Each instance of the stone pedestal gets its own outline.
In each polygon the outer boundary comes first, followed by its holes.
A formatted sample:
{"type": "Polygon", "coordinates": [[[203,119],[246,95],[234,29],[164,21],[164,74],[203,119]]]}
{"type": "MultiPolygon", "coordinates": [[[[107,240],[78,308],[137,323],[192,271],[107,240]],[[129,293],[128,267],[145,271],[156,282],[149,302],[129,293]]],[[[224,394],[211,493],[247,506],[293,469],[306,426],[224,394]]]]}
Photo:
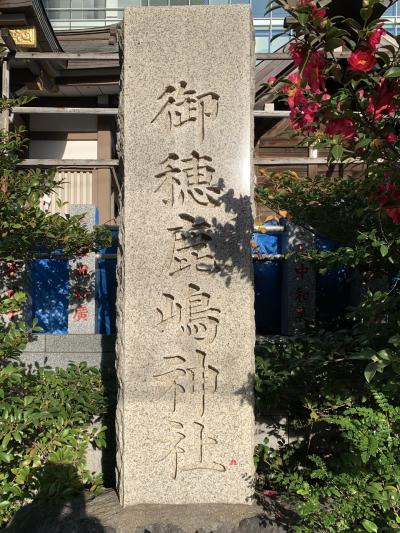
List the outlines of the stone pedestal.
{"type": "Polygon", "coordinates": [[[119,496],[124,506],[135,504],[250,503],[253,490],[254,419],[253,414],[254,339],[254,299],[250,245],[252,226],[252,179],[254,62],[252,21],[249,5],[157,8],[128,8],[125,12],[123,31],[123,91],[120,114],[122,157],[125,179],[119,269],[117,368],[120,389],[117,413],[117,468],[119,496]]]}
{"type": "MultiPolygon", "coordinates": [[[[68,322],[68,334],[96,334],[96,329],[97,319],[95,293],[96,257],[93,252],[83,257],[69,261],[69,299],[68,322]]],[[[70,207],[70,215],[80,215],[84,214],[83,222],[90,231],[96,223],[96,206],[89,204],[72,204],[70,207]]]]}

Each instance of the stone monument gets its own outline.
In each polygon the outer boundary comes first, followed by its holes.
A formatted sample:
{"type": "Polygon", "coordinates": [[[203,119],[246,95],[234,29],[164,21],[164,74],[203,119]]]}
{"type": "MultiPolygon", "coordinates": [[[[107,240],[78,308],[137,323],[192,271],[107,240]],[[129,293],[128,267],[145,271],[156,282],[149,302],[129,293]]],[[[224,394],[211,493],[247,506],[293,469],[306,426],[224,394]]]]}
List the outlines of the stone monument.
{"type": "MultiPolygon", "coordinates": [[[[294,255],[283,262],[283,282],[282,309],[282,334],[290,336],[305,334],[307,324],[315,322],[316,312],[316,273],[311,264],[301,260],[298,256],[294,255]]],[[[303,227],[287,222],[286,231],[282,240],[282,247],[284,253],[300,254],[305,252],[315,250],[316,242],[315,234],[303,227]]]]}
{"type": "Polygon", "coordinates": [[[126,8],[121,38],[123,61],[120,125],[121,164],[124,174],[123,204],[119,274],[117,363],[119,390],[117,414],[117,472],[120,501],[124,506],[136,504],[252,503],[254,435],[253,390],[255,336],[252,269],[250,246],[252,226],[252,183],[254,52],[251,12],[248,5],[126,8]]]}

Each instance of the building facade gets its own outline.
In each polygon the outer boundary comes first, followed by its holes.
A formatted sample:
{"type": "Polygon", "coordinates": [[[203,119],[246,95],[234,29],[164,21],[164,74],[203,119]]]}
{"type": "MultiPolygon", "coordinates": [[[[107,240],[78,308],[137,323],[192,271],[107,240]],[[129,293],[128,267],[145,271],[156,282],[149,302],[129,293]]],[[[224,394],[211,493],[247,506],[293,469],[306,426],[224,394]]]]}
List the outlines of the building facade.
{"type": "MultiPolygon", "coordinates": [[[[283,31],[284,20],[288,13],[282,8],[278,8],[266,14],[268,0],[42,0],[55,30],[68,30],[109,26],[117,23],[122,19],[124,8],[128,6],[160,6],[212,4],[235,3],[252,3],[256,40],[256,52],[261,53],[273,52],[282,47],[288,41],[289,35],[280,35],[283,31]]],[[[398,36],[400,25],[400,7],[398,1],[386,11],[387,21],[386,25],[389,32],[398,36]]]]}
{"type": "Polygon", "coordinates": [[[124,8],[128,6],[155,6],[192,5],[235,3],[252,3],[252,7],[256,36],[256,52],[273,52],[282,46],[288,37],[277,37],[283,30],[283,22],[287,13],[283,8],[278,8],[266,15],[268,0],[42,0],[55,30],[67,30],[109,26],[117,23],[122,19],[124,8]]]}

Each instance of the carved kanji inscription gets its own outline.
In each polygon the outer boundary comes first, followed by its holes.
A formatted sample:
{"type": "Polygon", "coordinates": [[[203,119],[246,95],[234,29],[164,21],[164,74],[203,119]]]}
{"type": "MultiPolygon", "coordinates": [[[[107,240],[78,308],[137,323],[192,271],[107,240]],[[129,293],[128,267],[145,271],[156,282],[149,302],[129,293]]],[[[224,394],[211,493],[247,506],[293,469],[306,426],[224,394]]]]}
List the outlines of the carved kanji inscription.
{"type": "Polygon", "coordinates": [[[163,358],[163,369],[152,377],[165,381],[166,385],[166,390],[163,394],[160,399],[166,396],[170,397],[171,401],[171,413],[176,413],[180,396],[194,394],[197,396],[199,404],[197,408],[199,416],[204,416],[206,405],[206,393],[215,393],[218,388],[218,383],[219,369],[208,363],[206,352],[199,350],[195,350],[191,353],[184,356],[179,355],[170,357],[168,356],[163,358]]]}
{"type": "Polygon", "coordinates": [[[154,192],[162,192],[163,196],[162,200],[164,204],[173,206],[178,205],[184,205],[190,202],[190,200],[196,204],[207,206],[212,205],[216,206],[220,205],[219,197],[221,193],[221,187],[217,184],[214,175],[216,170],[211,166],[212,158],[206,155],[200,155],[197,151],[193,150],[189,157],[181,158],[177,153],[171,153],[160,164],[163,170],[154,176],[160,182],[154,192]]]}
{"type": "Polygon", "coordinates": [[[203,141],[206,134],[206,121],[211,120],[216,118],[218,114],[220,96],[215,92],[211,91],[199,94],[195,89],[189,89],[186,81],[181,81],[176,85],[168,85],[157,99],[161,101],[161,107],[150,123],[155,122],[163,117],[167,117],[170,129],[179,128],[189,123],[197,122],[201,137],[203,141]]]}
{"type": "Polygon", "coordinates": [[[156,309],[159,315],[158,329],[163,332],[167,330],[176,331],[188,335],[198,341],[204,341],[210,343],[214,341],[217,335],[219,324],[220,309],[211,305],[211,295],[207,292],[201,290],[200,286],[193,284],[188,285],[189,292],[187,298],[180,301],[176,299],[174,295],[167,293],[162,293],[162,305],[156,309]]]}
{"type": "Polygon", "coordinates": [[[180,473],[184,472],[200,470],[208,471],[225,472],[226,468],[222,463],[215,459],[215,453],[214,449],[218,444],[218,440],[213,436],[209,436],[206,430],[205,425],[200,422],[195,421],[190,424],[185,424],[177,420],[169,420],[169,430],[167,433],[166,440],[161,442],[167,449],[166,453],[157,461],[160,463],[169,462],[171,469],[171,477],[176,480],[180,473]]]}
{"type": "Polygon", "coordinates": [[[182,221],[180,225],[168,229],[173,235],[173,247],[169,270],[169,275],[172,276],[186,269],[194,269],[201,272],[210,272],[216,269],[216,264],[214,254],[209,246],[212,243],[211,226],[203,217],[194,217],[190,215],[181,213],[179,217],[182,221]]]}

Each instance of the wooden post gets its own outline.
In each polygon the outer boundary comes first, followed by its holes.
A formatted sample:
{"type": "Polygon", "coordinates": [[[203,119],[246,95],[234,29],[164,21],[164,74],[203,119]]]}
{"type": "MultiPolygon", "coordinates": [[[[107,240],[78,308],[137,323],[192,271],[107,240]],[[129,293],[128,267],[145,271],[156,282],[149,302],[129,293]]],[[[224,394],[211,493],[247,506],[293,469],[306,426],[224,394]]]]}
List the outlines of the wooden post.
{"type": "MultiPolygon", "coordinates": [[[[2,64],[2,98],[10,98],[10,72],[9,63],[7,57],[3,57],[2,64]]],[[[4,109],[2,113],[2,127],[4,131],[9,131],[9,125],[10,113],[8,109],[4,109]]]]}
{"type": "MultiPolygon", "coordinates": [[[[114,207],[111,203],[112,181],[112,176],[109,168],[103,168],[96,171],[97,176],[93,184],[93,204],[99,209],[99,224],[110,223],[114,218],[114,207]]],[[[100,115],[98,118],[98,160],[110,159],[112,155],[112,119],[108,116],[100,115]]],[[[98,104],[103,106],[108,105],[108,96],[103,96],[98,98],[98,104]]]]}
{"type": "MultiPolygon", "coordinates": [[[[308,157],[311,159],[317,159],[318,157],[318,150],[312,145],[311,144],[308,148],[308,157]]],[[[308,177],[312,177],[313,178],[317,175],[318,171],[318,167],[317,165],[309,164],[308,167],[308,177]]]]}

